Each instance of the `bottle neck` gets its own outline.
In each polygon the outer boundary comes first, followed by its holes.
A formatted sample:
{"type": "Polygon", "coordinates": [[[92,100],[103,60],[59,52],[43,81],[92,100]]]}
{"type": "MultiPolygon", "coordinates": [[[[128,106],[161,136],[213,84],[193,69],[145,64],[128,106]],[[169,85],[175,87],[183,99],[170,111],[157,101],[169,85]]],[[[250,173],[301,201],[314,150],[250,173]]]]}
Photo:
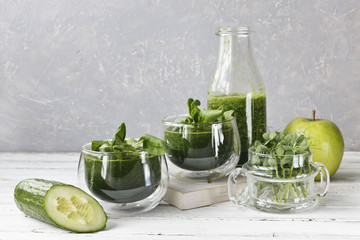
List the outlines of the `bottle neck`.
{"type": "Polygon", "coordinates": [[[250,39],[251,31],[247,28],[221,28],[217,34],[219,37],[219,48],[217,64],[213,75],[208,94],[210,95],[217,96],[234,94],[245,95],[248,93],[253,92],[261,93],[265,91],[261,76],[258,70],[252,53],[251,38],[250,39]]]}
{"type": "Polygon", "coordinates": [[[253,61],[251,47],[250,32],[240,32],[222,33],[218,33],[219,37],[219,54],[218,59],[224,64],[228,66],[232,65],[236,66],[241,65],[252,65],[253,61]]]}

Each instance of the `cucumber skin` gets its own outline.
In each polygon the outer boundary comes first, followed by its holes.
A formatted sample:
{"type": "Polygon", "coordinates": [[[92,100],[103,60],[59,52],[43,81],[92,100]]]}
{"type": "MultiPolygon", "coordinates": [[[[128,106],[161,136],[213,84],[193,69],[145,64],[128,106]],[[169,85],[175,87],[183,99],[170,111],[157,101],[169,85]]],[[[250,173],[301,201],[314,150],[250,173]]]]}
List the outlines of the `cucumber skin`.
{"type": "MultiPolygon", "coordinates": [[[[61,228],[75,232],[78,232],[72,229],[67,229],[57,224],[50,218],[45,209],[45,204],[44,202],[46,194],[53,186],[69,186],[74,187],[74,186],[55,181],[40,179],[32,178],[23,180],[16,185],[14,192],[14,199],[16,204],[19,209],[27,215],[42,221],[61,228]]],[[[103,229],[99,229],[98,231],[103,229]]]]}
{"type": "Polygon", "coordinates": [[[14,191],[14,199],[17,206],[21,211],[28,215],[37,219],[53,225],[57,226],[50,218],[45,210],[45,206],[44,202],[47,191],[51,189],[51,187],[58,185],[66,185],[59,182],[40,179],[26,179],[18,183],[14,191]]]}

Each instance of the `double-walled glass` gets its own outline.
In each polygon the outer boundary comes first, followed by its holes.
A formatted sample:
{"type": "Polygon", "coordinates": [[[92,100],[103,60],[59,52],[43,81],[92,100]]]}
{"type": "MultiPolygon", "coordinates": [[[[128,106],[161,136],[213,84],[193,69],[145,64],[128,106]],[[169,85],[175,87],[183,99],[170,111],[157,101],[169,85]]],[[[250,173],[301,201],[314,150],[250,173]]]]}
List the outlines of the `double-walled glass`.
{"type": "Polygon", "coordinates": [[[329,173],[325,165],[317,162],[313,163],[311,157],[311,151],[301,154],[283,156],[271,155],[249,152],[249,162],[245,164],[242,168],[235,169],[230,175],[228,181],[228,191],[230,200],[238,205],[244,205],[264,211],[278,213],[284,213],[299,212],[311,209],[316,206],[318,202],[318,198],[323,197],[327,193],[330,182],[329,173]],[[320,182],[315,182],[315,177],[320,173],[320,182]],[[283,166],[288,163],[289,168],[283,166]]]}
{"type": "Polygon", "coordinates": [[[211,181],[226,175],[235,168],[239,159],[240,147],[240,142],[235,119],[232,116],[229,120],[225,120],[208,123],[190,123],[192,124],[179,123],[179,120],[188,116],[186,115],[167,116],[162,122],[164,127],[164,139],[167,145],[166,157],[168,161],[170,174],[182,180],[191,181],[211,181]]]}
{"type": "Polygon", "coordinates": [[[162,156],[150,156],[146,151],[136,152],[123,152],[119,153],[91,151],[91,143],[83,145],[78,167],[78,177],[80,185],[83,189],[87,189],[91,194],[101,201],[107,213],[133,213],[144,212],[152,209],[157,206],[165,194],[168,184],[168,170],[164,155],[162,156]]]}

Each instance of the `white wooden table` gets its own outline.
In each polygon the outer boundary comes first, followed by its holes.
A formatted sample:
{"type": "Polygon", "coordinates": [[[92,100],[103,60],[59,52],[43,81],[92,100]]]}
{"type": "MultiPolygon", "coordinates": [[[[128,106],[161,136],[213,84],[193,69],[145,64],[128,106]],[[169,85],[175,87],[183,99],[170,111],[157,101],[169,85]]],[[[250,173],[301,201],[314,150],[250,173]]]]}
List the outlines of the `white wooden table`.
{"type": "Polygon", "coordinates": [[[23,179],[33,177],[56,180],[76,185],[76,172],[79,153],[0,153],[0,204],[0,240],[19,239],[55,240],[60,239],[184,239],[262,239],[267,238],[290,239],[360,239],[360,152],[346,152],[339,170],[331,180],[330,189],[325,198],[321,199],[317,208],[310,212],[284,215],[265,213],[243,207],[237,207],[230,202],[223,203],[197,209],[182,211],[170,205],[163,203],[150,212],[131,217],[109,218],[106,230],[91,234],[76,234],[49,225],[26,216],[16,208],[13,198],[13,191],[16,184],[23,179]]]}

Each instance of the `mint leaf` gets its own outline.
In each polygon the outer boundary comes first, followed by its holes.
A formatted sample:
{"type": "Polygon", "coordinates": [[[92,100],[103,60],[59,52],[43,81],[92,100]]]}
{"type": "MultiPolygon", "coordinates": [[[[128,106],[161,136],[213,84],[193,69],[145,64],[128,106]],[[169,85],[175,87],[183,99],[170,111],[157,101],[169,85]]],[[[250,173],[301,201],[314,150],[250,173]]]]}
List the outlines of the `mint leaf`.
{"type": "Polygon", "coordinates": [[[251,160],[251,163],[254,165],[258,165],[262,162],[261,161],[258,155],[254,155],[251,160]]]}
{"type": "Polygon", "coordinates": [[[120,143],[119,145],[115,145],[111,148],[113,148],[113,151],[118,159],[123,159],[123,157],[128,155],[130,155],[126,153],[130,153],[131,154],[136,152],[139,151],[132,146],[132,145],[124,143],[120,143]]]}
{"type": "Polygon", "coordinates": [[[271,132],[269,135],[269,139],[272,140],[276,138],[277,134],[275,132],[271,132]]]}
{"type": "Polygon", "coordinates": [[[114,152],[132,152],[137,150],[133,147],[134,146],[128,144],[122,143],[123,144],[115,145],[112,147],[114,152]]]}
{"type": "Polygon", "coordinates": [[[299,153],[303,153],[307,150],[307,146],[298,146],[297,148],[296,146],[296,151],[294,152],[299,153]]]}
{"type": "Polygon", "coordinates": [[[200,104],[201,104],[199,100],[194,100],[193,98],[189,98],[187,102],[188,107],[189,111],[189,117],[180,119],[179,123],[189,124],[194,123],[208,123],[215,122],[222,119],[223,120],[229,120],[232,115],[234,112],[234,110],[229,110],[225,112],[222,111],[224,110],[218,109],[210,109],[204,109],[200,110],[199,108],[200,104]]]}
{"type": "Polygon", "coordinates": [[[140,149],[142,146],[142,142],[138,140],[135,139],[135,138],[131,138],[129,139],[125,139],[125,143],[130,145],[134,147],[136,149],[140,149]]]}
{"type": "Polygon", "coordinates": [[[127,159],[132,155],[136,156],[139,153],[135,153],[139,151],[136,149],[131,145],[124,143],[121,144],[112,146],[113,150],[113,151],[118,159],[127,159]]]}
{"type": "Polygon", "coordinates": [[[94,151],[99,151],[100,146],[104,144],[105,143],[107,142],[104,140],[93,140],[91,146],[91,150],[94,151]]]}
{"type": "Polygon", "coordinates": [[[270,140],[270,134],[271,133],[267,132],[263,134],[263,138],[265,141],[266,142],[270,140]]]}
{"type": "Polygon", "coordinates": [[[223,113],[223,119],[226,120],[230,120],[230,119],[234,112],[234,110],[229,110],[223,113]]]}
{"type": "Polygon", "coordinates": [[[125,138],[126,134],[126,128],[125,123],[123,123],[119,126],[118,130],[113,137],[112,142],[113,147],[114,145],[118,145],[122,143],[124,143],[125,138]]]}
{"type": "Polygon", "coordinates": [[[154,156],[160,156],[164,154],[165,154],[166,148],[166,144],[163,140],[151,135],[147,134],[144,135],[138,140],[143,142],[143,149],[151,155],[154,156]]]}
{"type": "Polygon", "coordinates": [[[204,123],[208,123],[216,121],[219,117],[223,115],[223,112],[220,110],[214,110],[202,109],[199,114],[199,122],[204,123]]]}
{"type": "Polygon", "coordinates": [[[279,155],[283,155],[285,152],[284,148],[280,145],[276,148],[276,154],[279,155]]]}
{"type": "Polygon", "coordinates": [[[192,118],[195,123],[198,123],[199,121],[199,117],[200,109],[197,107],[201,104],[199,100],[194,100],[191,98],[189,98],[188,101],[189,114],[191,118],[192,118]]]}
{"type": "Polygon", "coordinates": [[[277,166],[277,160],[274,158],[269,158],[268,161],[268,163],[271,167],[276,168],[277,166]]]}
{"type": "Polygon", "coordinates": [[[188,124],[192,123],[192,118],[188,117],[183,117],[185,118],[181,118],[179,121],[179,123],[188,124]]]}
{"type": "Polygon", "coordinates": [[[291,166],[293,161],[293,157],[289,155],[285,156],[283,156],[285,157],[280,160],[280,165],[281,163],[282,167],[287,164],[291,166]]]}
{"type": "Polygon", "coordinates": [[[265,154],[269,152],[268,146],[267,148],[265,145],[261,145],[261,144],[256,147],[256,152],[258,153],[265,154]]]}
{"type": "Polygon", "coordinates": [[[102,144],[99,149],[98,151],[103,152],[112,152],[113,150],[113,148],[111,144],[107,142],[103,144],[102,144]]]}

